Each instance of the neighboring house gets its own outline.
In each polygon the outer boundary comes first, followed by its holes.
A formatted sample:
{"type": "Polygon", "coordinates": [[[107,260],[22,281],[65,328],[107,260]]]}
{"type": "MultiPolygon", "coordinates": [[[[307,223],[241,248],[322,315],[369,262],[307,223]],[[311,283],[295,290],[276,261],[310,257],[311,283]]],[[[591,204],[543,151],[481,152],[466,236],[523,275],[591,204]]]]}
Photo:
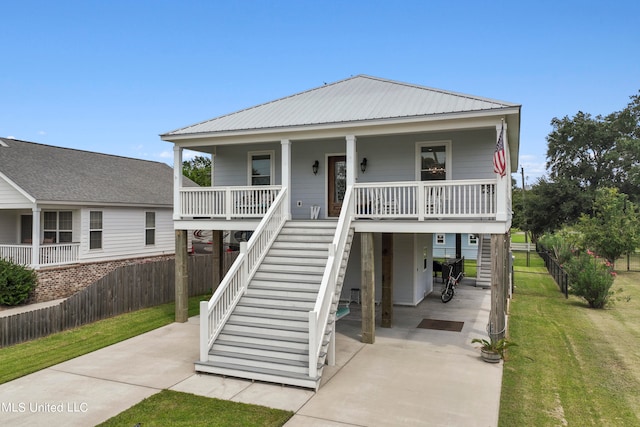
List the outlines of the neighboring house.
{"type": "MultiPolygon", "coordinates": [[[[175,252],[175,234],[172,222],[172,203],[173,171],[167,164],[58,147],[0,137],[0,256],[35,268],[170,254],[175,252]]],[[[185,179],[185,186],[192,183],[185,179]]]]}
{"type": "Polygon", "coordinates": [[[457,234],[451,233],[435,233],[433,236],[433,257],[438,258],[453,259],[460,255],[466,259],[476,260],[478,256],[479,242],[479,235],[472,233],[461,233],[457,234]],[[459,238],[459,242],[455,241],[459,238]],[[458,249],[460,252],[458,255],[458,249]]]}
{"type": "Polygon", "coordinates": [[[211,154],[214,174],[211,188],[186,189],[175,171],[174,220],[175,230],[256,230],[209,303],[201,306],[201,331],[199,371],[318,388],[324,363],[332,364],[335,353],[333,329],[341,300],[360,300],[362,307],[362,341],[372,343],[375,336],[374,303],[382,304],[382,325],[391,324],[393,304],[417,305],[433,288],[434,234],[484,235],[498,240],[511,226],[511,173],[517,170],[521,105],[360,75],[173,131],[160,137],[174,143],[174,171],[182,162],[183,149],[211,154]],[[504,175],[493,171],[498,140],[505,149],[497,151],[505,165],[504,175]]]}

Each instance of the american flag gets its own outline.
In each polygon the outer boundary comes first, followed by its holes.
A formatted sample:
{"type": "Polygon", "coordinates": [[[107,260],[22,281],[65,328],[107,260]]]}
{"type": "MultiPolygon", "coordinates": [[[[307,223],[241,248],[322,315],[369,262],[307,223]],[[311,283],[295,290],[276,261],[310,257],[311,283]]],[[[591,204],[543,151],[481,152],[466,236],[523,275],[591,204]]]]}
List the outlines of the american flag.
{"type": "Polygon", "coordinates": [[[503,178],[506,174],[506,162],[504,145],[503,136],[504,130],[504,126],[502,125],[498,139],[496,147],[493,158],[494,172],[498,174],[503,178]]]}

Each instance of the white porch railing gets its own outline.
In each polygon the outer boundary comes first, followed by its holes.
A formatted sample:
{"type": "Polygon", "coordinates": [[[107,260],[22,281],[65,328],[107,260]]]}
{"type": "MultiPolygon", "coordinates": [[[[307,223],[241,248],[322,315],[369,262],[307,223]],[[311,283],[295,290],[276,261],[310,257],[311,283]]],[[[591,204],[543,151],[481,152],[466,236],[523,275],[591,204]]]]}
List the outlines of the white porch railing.
{"type": "Polygon", "coordinates": [[[423,220],[430,218],[496,218],[497,209],[496,180],[491,178],[486,180],[424,181],[366,183],[354,184],[354,217],[359,218],[370,218],[374,219],[389,218],[402,218],[423,220]]]}
{"type": "Polygon", "coordinates": [[[39,246],[38,266],[33,266],[32,261],[33,246],[26,244],[0,244],[0,258],[11,260],[14,263],[31,267],[44,267],[78,263],[80,243],[61,243],[59,244],[47,244],[39,246]]]}
{"type": "MultiPolygon", "coordinates": [[[[314,309],[309,312],[309,376],[313,378],[317,377],[317,362],[322,346],[334,297],[337,279],[339,274],[345,247],[345,243],[348,236],[351,225],[354,206],[353,187],[349,186],[345,194],[341,211],[333,241],[329,247],[329,255],[322,279],[314,309]]],[[[335,335],[332,335],[328,358],[329,365],[334,365],[334,353],[335,335]]]]}
{"type": "Polygon", "coordinates": [[[208,352],[237,303],[244,294],[250,281],[262,260],[288,218],[288,211],[286,203],[286,187],[275,197],[273,202],[248,242],[242,242],[239,255],[209,301],[201,301],[200,306],[200,361],[204,362],[208,361],[208,352]]]}
{"type": "Polygon", "coordinates": [[[180,204],[176,213],[180,217],[216,217],[228,219],[237,218],[262,218],[267,212],[279,193],[281,186],[240,186],[238,187],[189,187],[180,189],[180,204]]]}

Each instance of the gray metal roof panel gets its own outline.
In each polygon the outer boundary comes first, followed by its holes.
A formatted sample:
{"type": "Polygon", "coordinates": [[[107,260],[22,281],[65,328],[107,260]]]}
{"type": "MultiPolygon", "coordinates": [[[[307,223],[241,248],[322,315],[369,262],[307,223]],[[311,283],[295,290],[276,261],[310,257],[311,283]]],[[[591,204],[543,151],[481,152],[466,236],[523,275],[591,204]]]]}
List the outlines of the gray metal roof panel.
{"type": "Polygon", "coordinates": [[[164,163],[136,159],[85,151],[51,146],[12,139],[0,138],[5,145],[0,145],[0,171],[21,188],[37,200],[59,202],[172,206],[173,202],[173,169],[164,163]]]}
{"type": "Polygon", "coordinates": [[[360,75],[290,96],[169,132],[163,136],[250,130],[325,124],[426,116],[464,112],[485,111],[515,107],[520,105],[496,100],[387,80],[369,76],[360,75]]]}

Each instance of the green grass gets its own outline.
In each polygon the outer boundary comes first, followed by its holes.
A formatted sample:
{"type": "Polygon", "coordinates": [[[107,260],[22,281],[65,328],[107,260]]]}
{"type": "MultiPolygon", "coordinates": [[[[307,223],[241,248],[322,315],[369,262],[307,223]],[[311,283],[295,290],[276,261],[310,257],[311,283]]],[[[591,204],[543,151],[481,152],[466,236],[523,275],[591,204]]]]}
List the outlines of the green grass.
{"type": "Polygon", "coordinates": [[[510,349],[504,367],[499,426],[525,425],[538,426],[621,426],[640,425],[640,356],[637,347],[640,337],[640,290],[637,284],[640,280],[640,273],[621,273],[613,286],[624,285],[624,295],[631,298],[629,302],[619,301],[611,308],[604,310],[589,309],[584,301],[573,297],[565,299],[537,256],[531,258],[532,267],[525,267],[521,255],[516,260],[515,294],[510,306],[509,337],[519,345],[510,349]]]}
{"type": "Polygon", "coordinates": [[[293,412],[275,409],[254,405],[209,398],[186,393],[164,390],[99,425],[104,427],[117,426],[133,426],[139,424],[146,427],[161,426],[183,426],[187,427],[208,426],[240,427],[261,426],[282,426],[287,420],[293,416],[293,412]]]}
{"type": "MultiPolygon", "coordinates": [[[[0,349],[0,384],[91,352],[141,334],[155,329],[173,322],[175,317],[175,305],[170,303],[121,315],[100,321],[74,329],[58,333],[42,338],[0,349]]],[[[207,296],[189,298],[189,316],[199,314],[199,301],[207,298],[207,296]]]]}

